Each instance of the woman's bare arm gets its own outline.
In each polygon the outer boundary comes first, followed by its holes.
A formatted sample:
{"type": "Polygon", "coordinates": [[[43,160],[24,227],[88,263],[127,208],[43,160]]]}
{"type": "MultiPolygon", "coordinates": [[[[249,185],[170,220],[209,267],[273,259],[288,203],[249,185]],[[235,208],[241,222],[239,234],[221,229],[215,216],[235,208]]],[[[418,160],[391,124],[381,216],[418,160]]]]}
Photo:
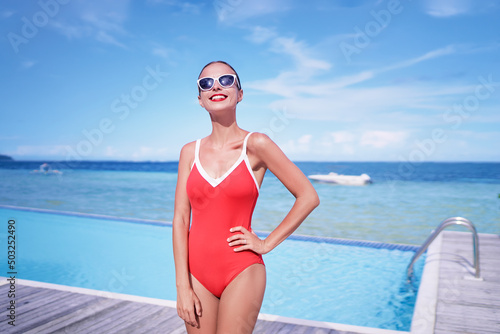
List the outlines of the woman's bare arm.
{"type": "Polygon", "coordinates": [[[188,236],[190,221],[191,209],[186,190],[186,185],[189,174],[192,161],[192,157],[194,157],[194,143],[189,143],[182,148],[179,160],[178,171],[178,178],[176,187],[173,224],[173,248],[176,278],[177,296],[177,309],[180,317],[193,326],[197,326],[195,312],[199,317],[201,314],[201,304],[191,287],[188,260],[188,236]]]}
{"type": "Polygon", "coordinates": [[[241,251],[249,249],[261,254],[268,253],[294,232],[311,212],[319,205],[319,198],[314,188],[308,179],[296,165],[290,161],[277,145],[265,134],[255,133],[249,138],[248,149],[251,154],[257,158],[258,162],[271,171],[284,185],[296,199],[291,209],[280,224],[262,241],[255,236],[251,236],[239,227],[232,229],[232,232],[241,232],[244,234],[236,234],[228,239],[230,246],[241,246],[233,250],[237,251],[241,251]]]}

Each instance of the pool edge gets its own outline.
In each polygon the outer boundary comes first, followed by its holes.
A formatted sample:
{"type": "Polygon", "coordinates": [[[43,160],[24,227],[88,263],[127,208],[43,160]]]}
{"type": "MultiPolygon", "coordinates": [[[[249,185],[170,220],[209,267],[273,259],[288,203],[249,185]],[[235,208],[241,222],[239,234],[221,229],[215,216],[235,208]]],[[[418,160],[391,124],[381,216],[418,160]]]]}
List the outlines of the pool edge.
{"type": "MultiPolygon", "coordinates": [[[[294,233],[287,238],[291,240],[316,242],[319,243],[323,242],[327,243],[371,248],[407,251],[417,252],[419,246],[411,244],[396,243],[390,242],[384,242],[360,239],[352,239],[332,237],[327,237],[294,233]]],[[[37,208],[16,206],[0,204],[0,209],[6,209],[42,213],[68,216],[92,218],[129,223],[140,223],[152,225],[172,227],[172,222],[167,221],[137,218],[116,216],[88,213],[69,211],[62,211],[50,209],[37,208]]],[[[269,232],[258,231],[254,231],[258,236],[263,237],[269,235],[269,232]]]]}
{"type": "Polygon", "coordinates": [[[442,247],[443,237],[440,233],[433,242],[428,246],[424,267],[415,305],[411,325],[410,333],[426,334],[430,334],[434,333],[438,292],[440,261],[440,252],[442,247]]]}
{"type": "Polygon", "coordinates": [[[0,204],[0,209],[6,209],[33,212],[51,214],[79,217],[95,218],[113,221],[119,221],[129,223],[141,223],[153,225],[164,226],[172,226],[172,223],[167,221],[155,220],[138,218],[115,216],[99,214],[86,213],[71,211],[62,211],[50,209],[37,208],[16,206],[0,204]]]}

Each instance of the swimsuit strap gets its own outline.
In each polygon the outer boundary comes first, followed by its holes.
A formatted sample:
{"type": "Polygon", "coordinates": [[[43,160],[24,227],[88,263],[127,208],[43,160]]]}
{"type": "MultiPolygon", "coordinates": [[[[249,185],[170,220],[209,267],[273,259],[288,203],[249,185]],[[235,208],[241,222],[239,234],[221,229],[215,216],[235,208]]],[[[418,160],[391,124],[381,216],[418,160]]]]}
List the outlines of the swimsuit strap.
{"type": "Polygon", "coordinates": [[[261,190],[260,189],[260,187],[258,183],[254,173],[252,169],[252,167],[247,154],[247,143],[248,139],[253,132],[249,132],[246,136],[244,140],[242,152],[242,156],[244,156],[243,160],[244,160],[248,171],[255,183],[257,191],[261,190]]]}
{"type": "Polygon", "coordinates": [[[243,152],[241,153],[246,155],[247,146],[247,142],[249,137],[253,132],[249,132],[246,136],[244,140],[242,151],[243,152]]]}
{"type": "Polygon", "coordinates": [[[201,139],[197,139],[196,141],[195,148],[195,153],[194,160],[191,166],[191,170],[193,168],[195,164],[200,165],[199,156],[200,145],[201,139]]]}
{"type": "Polygon", "coordinates": [[[199,155],[201,139],[197,139],[196,141],[195,150],[195,162],[199,162],[199,155]]]}

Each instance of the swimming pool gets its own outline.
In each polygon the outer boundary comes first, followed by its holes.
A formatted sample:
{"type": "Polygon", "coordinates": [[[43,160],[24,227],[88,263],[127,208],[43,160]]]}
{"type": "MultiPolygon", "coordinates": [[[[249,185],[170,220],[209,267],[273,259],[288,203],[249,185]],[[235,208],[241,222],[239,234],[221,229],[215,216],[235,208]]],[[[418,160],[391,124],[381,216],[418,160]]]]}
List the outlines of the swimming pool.
{"type": "MultiPolygon", "coordinates": [[[[268,280],[266,292],[261,312],[280,316],[388,329],[409,330],[416,297],[418,283],[406,285],[405,270],[416,248],[412,246],[298,236],[287,240],[272,252],[263,256],[267,266],[268,280]]],[[[176,300],[174,266],[171,245],[172,236],[170,224],[162,222],[43,211],[31,209],[16,209],[0,207],[0,216],[5,225],[1,233],[2,240],[6,240],[7,220],[13,218],[16,222],[17,260],[18,278],[170,300],[176,300]]],[[[423,260],[419,260],[415,268],[417,277],[421,276],[423,260]]],[[[3,275],[7,272],[6,261],[2,261],[1,268],[3,275]]]]}

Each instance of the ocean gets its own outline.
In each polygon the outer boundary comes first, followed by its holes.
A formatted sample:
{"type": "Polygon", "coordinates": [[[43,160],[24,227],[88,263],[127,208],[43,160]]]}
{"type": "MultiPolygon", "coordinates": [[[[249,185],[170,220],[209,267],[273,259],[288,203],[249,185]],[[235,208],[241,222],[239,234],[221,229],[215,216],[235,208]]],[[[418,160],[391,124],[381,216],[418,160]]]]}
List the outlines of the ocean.
{"type": "MultiPolygon", "coordinates": [[[[369,174],[374,183],[366,186],[344,186],[312,182],[322,200],[320,205],[297,230],[296,234],[408,244],[421,244],[433,229],[444,219],[455,216],[465,217],[474,223],[479,233],[500,234],[500,163],[418,163],[413,164],[402,162],[295,162],[305,175],[333,173],[354,175],[369,174]]],[[[0,161],[0,204],[16,206],[167,221],[173,219],[174,197],[177,173],[177,162],[138,162],[94,161],[48,162],[52,168],[60,170],[63,174],[47,175],[33,172],[44,162],[40,161],[0,161]]],[[[293,203],[294,198],[272,173],[268,172],[262,185],[252,224],[255,231],[269,232],[280,223],[293,203]]],[[[467,231],[463,226],[450,229],[467,231]]]]}

